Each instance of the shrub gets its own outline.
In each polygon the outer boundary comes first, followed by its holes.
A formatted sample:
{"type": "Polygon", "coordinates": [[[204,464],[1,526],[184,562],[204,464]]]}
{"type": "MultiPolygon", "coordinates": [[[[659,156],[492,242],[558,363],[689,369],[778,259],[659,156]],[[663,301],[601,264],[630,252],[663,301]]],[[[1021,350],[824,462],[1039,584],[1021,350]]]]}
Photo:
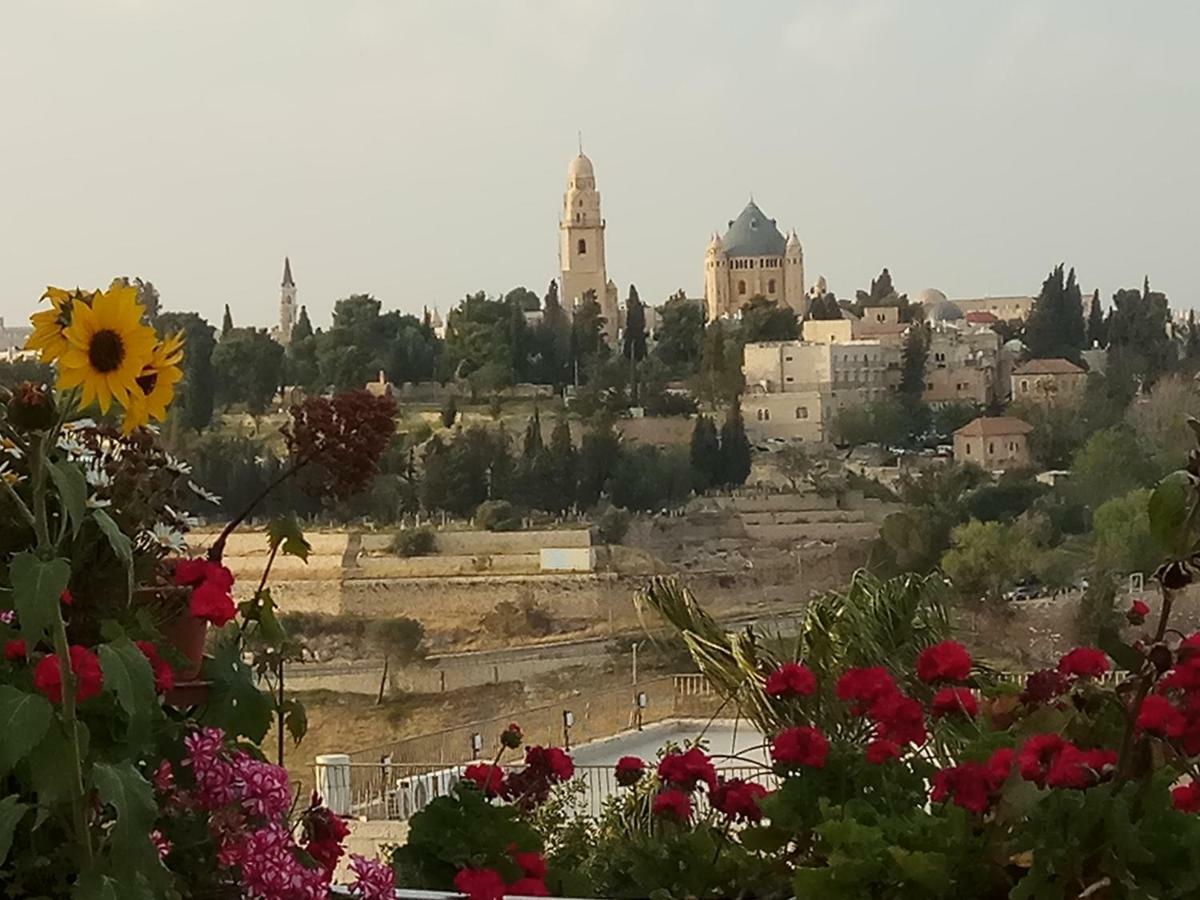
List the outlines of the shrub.
{"type": "Polygon", "coordinates": [[[491,634],[504,638],[523,637],[540,637],[550,634],[553,629],[553,620],[549,612],[531,597],[524,597],[519,602],[507,601],[500,601],[492,611],[483,616],[481,622],[483,628],[491,634]]]}
{"type": "Polygon", "coordinates": [[[625,510],[615,507],[608,507],[596,522],[596,530],[601,541],[606,544],[620,544],[623,540],[631,520],[631,515],[625,510]]]}
{"type": "Polygon", "coordinates": [[[482,502],[477,509],[475,517],[476,524],[482,529],[495,532],[516,531],[521,529],[521,519],[517,510],[510,502],[503,500],[482,502]]]}
{"type": "Polygon", "coordinates": [[[436,551],[436,535],[432,528],[422,526],[417,528],[407,529],[399,532],[394,536],[391,547],[393,553],[402,557],[413,557],[429,555],[436,551]]]}

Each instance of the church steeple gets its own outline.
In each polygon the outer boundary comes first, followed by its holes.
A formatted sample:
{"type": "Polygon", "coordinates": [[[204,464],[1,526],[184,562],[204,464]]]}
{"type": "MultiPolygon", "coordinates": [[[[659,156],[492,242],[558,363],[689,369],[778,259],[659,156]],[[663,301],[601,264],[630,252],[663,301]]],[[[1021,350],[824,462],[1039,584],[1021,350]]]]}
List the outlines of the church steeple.
{"type": "Polygon", "coordinates": [[[563,308],[572,315],[576,306],[590,293],[600,305],[605,321],[605,337],[611,343],[615,343],[620,319],[615,285],[611,285],[607,275],[605,251],[605,223],[601,210],[601,198],[597,186],[593,162],[581,152],[570,162],[560,224],[560,242],[561,300],[563,308]]]}
{"type": "Polygon", "coordinates": [[[275,330],[275,335],[278,342],[286,346],[290,343],[292,332],[296,324],[297,306],[297,290],[290,267],[290,260],[286,255],[281,286],[279,322],[275,330]]]}

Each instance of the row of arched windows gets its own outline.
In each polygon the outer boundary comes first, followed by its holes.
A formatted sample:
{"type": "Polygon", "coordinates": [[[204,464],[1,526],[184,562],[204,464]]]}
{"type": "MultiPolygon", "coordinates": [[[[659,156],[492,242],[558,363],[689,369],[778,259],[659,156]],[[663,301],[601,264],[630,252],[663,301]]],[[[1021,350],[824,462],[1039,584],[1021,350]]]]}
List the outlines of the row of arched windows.
{"type": "MultiPolygon", "coordinates": [[[[747,292],[747,283],[743,280],[738,280],[737,290],[738,296],[744,296],[747,292]]],[[[776,283],[775,279],[769,279],[767,286],[767,294],[773,294],[776,292],[776,283]]]]}

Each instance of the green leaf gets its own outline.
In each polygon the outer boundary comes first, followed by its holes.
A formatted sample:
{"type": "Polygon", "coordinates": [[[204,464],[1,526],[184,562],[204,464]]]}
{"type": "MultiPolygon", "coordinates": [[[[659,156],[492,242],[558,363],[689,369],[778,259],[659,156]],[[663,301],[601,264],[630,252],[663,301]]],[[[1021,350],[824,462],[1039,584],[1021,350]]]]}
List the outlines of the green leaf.
{"type": "Polygon", "coordinates": [[[274,519],[269,524],[267,530],[270,548],[273,552],[278,549],[285,554],[297,557],[307,562],[312,548],[304,535],[294,514],[274,519]]]}
{"type": "Polygon", "coordinates": [[[740,835],[740,842],[747,850],[769,853],[773,853],[787,845],[792,837],[782,829],[769,826],[751,826],[744,829],[740,835]]]}
{"type": "Polygon", "coordinates": [[[1144,661],[1143,655],[1122,640],[1118,631],[1110,626],[1103,626],[1098,633],[1097,645],[1123,669],[1129,672],[1136,672],[1140,670],[1144,661]]]}
{"type": "Polygon", "coordinates": [[[102,509],[93,510],[93,517],[104,534],[117,557],[124,564],[127,575],[127,599],[132,598],[134,574],[133,569],[133,554],[131,541],[121,530],[115,521],[102,509]]]}
{"type": "Polygon", "coordinates": [[[1185,528],[1194,494],[1191,477],[1186,471],[1178,470],[1167,476],[1155,487],[1148,504],[1149,527],[1153,536],[1163,550],[1175,557],[1180,557],[1189,543],[1185,528]]]}
{"type": "Polygon", "coordinates": [[[104,689],[115,694],[120,705],[127,713],[130,720],[129,735],[131,743],[138,743],[147,733],[150,711],[157,706],[154,677],[151,667],[145,656],[127,636],[99,646],[98,653],[102,668],[104,689]]]}
{"type": "Polygon", "coordinates": [[[26,758],[46,733],[53,715],[52,706],[43,695],[32,693],[27,693],[9,685],[0,685],[0,742],[0,775],[6,773],[18,762],[26,758]]]}
{"type": "Polygon", "coordinates": [[[97,762],[93,768],[92,779],[101,802],[112,808],[116,818],[109,831],[114,869],[121,873],[151,875],[162,868],[150,836],[157,814],[157,806],[152,785],[127,760],[116,764],[97,762]]]}
{"type": "Polygon", "coordinates": [[[6,861],[12,842],[16,827],[30,807],[18,801],[18,796],[14,794],[0,799],[0,867],[6,861]]]}
{"type": "MultiPolygon", "coordinates": [[[[30,777],[40,807],[46,809],[67,801],[74,789],[72,746],[61,724],[55,720],[29,757],[30,777]]],[[[86,758],[90,739],[89,730],[81,723],[77,723],[79,734],[80,756],[86,758]]]]}
{"type": "Polygon", "coordinates": [[[77,464],[62,462],[49,464],[48,469],[56,488],[62,505],[71,522],[73,535],[77,535],[86,518],[86,508],[87,486],[83,471],[77,464]]]}
{"type": "Polygon", "coordinates": [[[22,634],[30,650],[47,636],[58,614],[61,595],[67,587],[70,576],[70,565],[66,559],[58,558],[47,561],[39,559],[31,552],[23,552],[14,556],[10,566],[10,578],[12,583],[15,606],[20,618],[22,634]]]}
{"type": "Polygon", "coordinates": [[[283,708],[285,712],[285,725],[295,744],[299,744],[307,732],[308,724],[306,709],[303,703],[293,697],[285,702],[283,708]]]}
{"type": "Polygon", "coordinates": [[[222,639],[216,646],[213,658],[204,662],[204,677],[211,682],[210,699],[201,717],[204,724],[221,727],[232,737],[244,736],[256,743],[261,742],[269,729],[275,705],[271,697],[258,689],[253,672],[242,660],[238,640],[222,639]]]}

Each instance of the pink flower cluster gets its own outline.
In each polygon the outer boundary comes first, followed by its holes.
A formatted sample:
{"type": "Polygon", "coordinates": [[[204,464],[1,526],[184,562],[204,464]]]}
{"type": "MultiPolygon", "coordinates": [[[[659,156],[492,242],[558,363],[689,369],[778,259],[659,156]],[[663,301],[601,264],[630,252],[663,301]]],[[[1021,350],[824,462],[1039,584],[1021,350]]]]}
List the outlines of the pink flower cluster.
{"type": "Polygon", "coordinates": [[[371,860],[357,854],[351,854],[350,869],[356,879],[351,888],[351,893],[362,900],[392,900],[394,893],[394,873],[391,867],[377,860],[371,860]]]}

